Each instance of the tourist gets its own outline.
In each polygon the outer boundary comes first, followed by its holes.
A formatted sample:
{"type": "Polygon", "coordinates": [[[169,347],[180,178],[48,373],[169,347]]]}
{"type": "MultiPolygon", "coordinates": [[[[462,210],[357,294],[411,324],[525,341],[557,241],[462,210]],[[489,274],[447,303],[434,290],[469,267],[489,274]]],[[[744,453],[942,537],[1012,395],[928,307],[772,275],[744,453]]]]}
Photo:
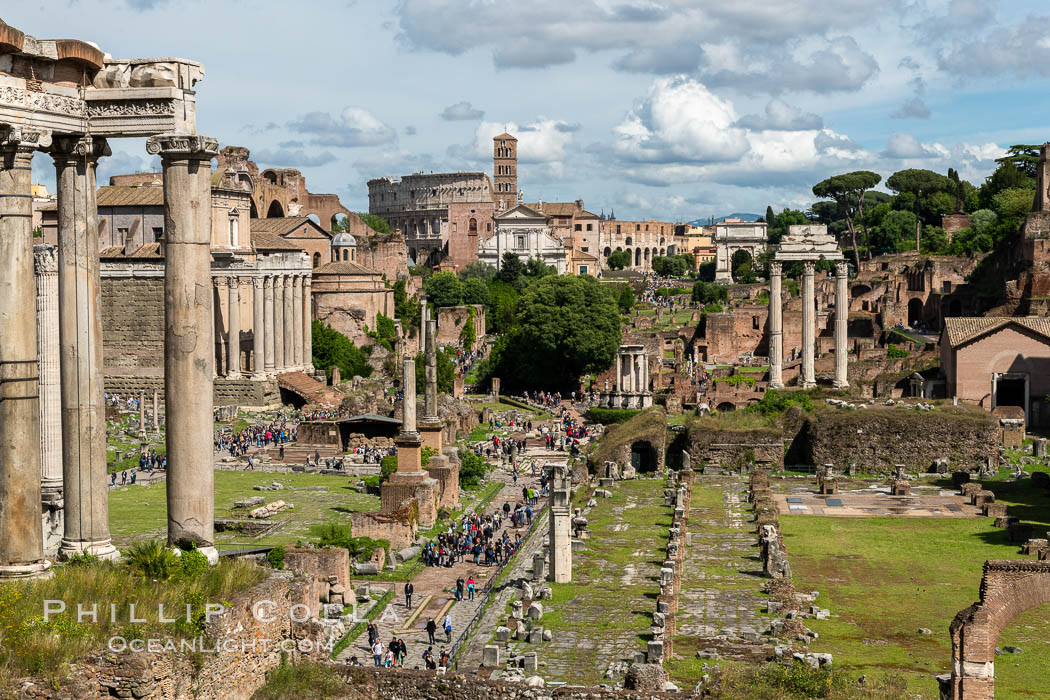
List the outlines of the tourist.
{"type": "Polygon", "coordinates": [[[449,664],[450,658],[449,652],[443,647],[440,654],[440,666],[447,669],[449,664]]]}
{"type": "Polygon", "coordinates": [[[435,622],[432,617],[428,617],[428,620],[425,627],[428,637],[428,643],[432,645],[435,643],[435,634],[437,627],[435,622]]]}
{"type": "Polygon", "coordinates": [[[475,581],[472,575],[469,575],[466,582],[469,600],[473,601],[475,593],[475,581]]]}
{"type": "Polygon", "coordinates": [[[436,663],[433,657],[432,646],[424,651],[422,656],[425,666],[429,670],[436,670],[436,663]]]}
{"type": "Polygon", "coordinates": [[[411,610],[412,605],[411,602],[412,596],[414,591],[414,587],[411,581],[407,581],[404,587],[405,603],[406,609],[411,610]]]}
{"type": "Polygon", "coordinates": [[[461,575],[456,581],[455,596],[456,601],[462,601],[464,592],[465,584],[464,580],[461,575]]]}
{"type": "Polygon", "coordinates": [[[446,613],[444,620],[444,629],[446,637],[446,642],[451,644],[452,628],[452,622],[450,614],[446,613]]]}
{"type": "Polygon", "coordinates": [[[381,666],[382,659],[383,653],[383,646],[378,640],[372,644],[372,649],[374,661],[374,665],[377,667],[381,666]]]}

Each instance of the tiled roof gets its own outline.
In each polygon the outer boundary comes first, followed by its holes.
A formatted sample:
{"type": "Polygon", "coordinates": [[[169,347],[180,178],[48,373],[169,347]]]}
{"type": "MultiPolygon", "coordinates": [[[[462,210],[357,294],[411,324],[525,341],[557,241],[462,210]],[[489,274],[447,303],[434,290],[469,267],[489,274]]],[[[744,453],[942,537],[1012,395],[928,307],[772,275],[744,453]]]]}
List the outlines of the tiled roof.
{"type": "Polygon", "coordinates": [[[944,332],[950,347],[956,347],[988,333],[1013,323],[1020,325],[1050,339],[1050,318],[1044,317],[951,317],[945,319],[945,327],[944,332]]]}
{"type": "Polygon", "coordinates": [[[356,263],[347,261],[339,261],[337,262],[331,262],[314,269],[314,273],[327,274],[358,275],[380,275],[379,271],[365,267],[356,263]]]}
{"type": "Polygon", "coordinates": [[[115,258],[132,259],[164,259],[160,251],[160,243],[154,242],[142,246],[131,253],[125,254],[123,246],[114,246],[103,249],[98,256],[102,259],[111,259],[115,258]]]}
{"type": "Polygon", "coordinates": [[[257,232],[281,236],[287,235],[295,230],[304,224],[312,225],[321,231],[330,236],[331,234],[327,232],[308,217],[274,217],[276,218],[254,219],[251,220],[251,230],[253,234],[257,232]]]}
{"type": "Polygon", "coordinates": [[[503,139],[517,141],[516,137],[515,137],[508,133],[505,132],[493,138],[495,139],[503,139]]]}
{"type": "Polygon", "coordinates": [[[290,251],[301,250],[300,247],[278,235],[257,231],[253,225],[251,233],[252,245],[256,250],[267,251],[290,251]]]}
{"type": "Polygon", "coordinates": [[[102,207],[136,206],[163,206],[164,202],[163,188],[150,186],[133,187],[127,186],[105,186],[98,189],[97,196],[97,206],[102,207]]]}
{"type": "Polygon", "coordinates": [[[539,203],[525,203],[526,206],[539,212],[542,205],[542,214],[549,217],[553,216],[562,217],[571,217],[578,211],[575,202],[545,202],[539,203]]]}

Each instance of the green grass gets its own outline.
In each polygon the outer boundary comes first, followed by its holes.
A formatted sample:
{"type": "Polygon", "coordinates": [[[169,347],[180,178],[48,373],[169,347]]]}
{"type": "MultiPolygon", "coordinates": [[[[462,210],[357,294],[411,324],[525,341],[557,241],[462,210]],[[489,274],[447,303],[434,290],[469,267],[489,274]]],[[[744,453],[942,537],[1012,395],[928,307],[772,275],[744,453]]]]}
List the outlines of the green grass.
{"type": "Polygon", "coordinates": [[[266,684],[252,695],[252,700],[284,700],[288,698],[316,698],[320,700],[332,700],[345,696],[348,691],[346,682],[341,678],[339,669],[333,665],[304,661],[296,664],[285,663],[266,673],[266,684]]]}
{"type": "MultiPolygon", "coordinates": [[[[247,546],[288,545],[307,538],[311,525],[327,522],[350,523],[350,512],[379,511],[380,497],[357,493],[352,487],[353,481],[347,477],[309,474],[232,471],[215,471],[215,518],[247,519],[248,509],[233,509],[234,502],[254,496],[264,496],[268,501],[281,500],[296,506],[273,517],[283,523],[282,527],[257,540],[238,532],[216,533],[216,546],[221,549],[247,546]],[[254,491],[252,486],[267,484],[277,481],[288,487],[328,486],[328,491],[254,491]]],[[[150,485],[138,485],[112,490],[109,494],[110,526],[115,544],[125,546],[137,539],[164,536],[167,528],[166,481],[150,485]]]]}
{"type": "MultiPolygon", "coordinates": [[[[909,690],[930,697],[937,697],[935,675],[949,671],[951,648],[948,627],[956,613],[978,600],[982,566],[987,559],[1022,559],[1017,546],[1007,543],[1005,530],[994,528],[989,518],[833,518],[785,515],[780,517],[797,590],[820,590],[819,606],[831,609],[831,620],[807,620],[807,625],[821,635],[813,650],[835,654],[835,667],[858,674],[882,671],[899,672],[907,679],[909,690]],[[932,635],[918,635],[920,626],[934,630],[932,635]]],[[[1024,648],[1024,654],[996,657],[996,698],[1031,697],[1032,690],[1043,686],[1042,671],[1050,660],[1050,606],[1038,606],[1015,618],[1002,634],[997,646],[1012,644],[1024,648]]],[[[1022,514],[1022,519],[1038,522],[1037,533],[1046,530],[1050,512],[1045,495],[1031,495],[1024,485],[991,482],[988,486],[1002,495],[1002,501],[1018,503],[1010,511],[1022,514]]]]}

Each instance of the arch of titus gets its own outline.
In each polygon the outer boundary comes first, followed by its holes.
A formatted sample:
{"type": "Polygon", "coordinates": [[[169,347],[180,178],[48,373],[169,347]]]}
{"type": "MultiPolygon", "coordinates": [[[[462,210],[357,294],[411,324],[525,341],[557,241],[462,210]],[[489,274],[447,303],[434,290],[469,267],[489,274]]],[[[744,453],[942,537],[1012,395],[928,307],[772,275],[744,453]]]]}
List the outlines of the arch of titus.
{"type": "Polygon", "coordinates": [[[59,555],[87,552],[103,557],[118,557],[109,535],[100,305],[100,270],[95,175],[99,159],[110,154],[107,138],[148,137],[146,152],[161,156],[164,185],[165,248],[164,291],[164,358],[169,472],[167,478],[168,538],[172,545],[195,543],[213,560],[212,387],[214,372],[211,255],[211,160],[217,153],[217,141],[196,134],[194,86],[205,74],[200,64],[176,58],[114,60],[89,43],[73,40],[38,40],[0,22],[0,579],[47,576],[50,566],[43,553],[41,481],[53,492],[59,488],[64,505],[64,529],[59,555]],[[35,303],[36,290],[31,209],[31,160],[36,151],[48,152],[55,161],[58,192],[57,309],[45,309],[58,324],[58,392],[39,379],[49,363],[40,361],[35,303]],[[42,474],[41,448],[58,443],[47,434],[41,443],[41,398],[58,402],[61,428],[61,474],[42,474]]]}
{"type": "Polygon", "coordinates": [[[834,387],[848,388],[847,366],[848,272],[842,253],[833,237],[829,235],[825,225],[792,225],[778,247],[770,266],[770,293],[768,318],[769,340],[770,388],[783,388],[782,267],[782,263],[801,261],[803,265],[802,292],[802,368],[800,386],[807,389],[816,386],[814,366],[816,328],[816,310],[814,280],[816,262],[822,260],[836,260],[835,271],[836,288],[835,301],[834,350],[835,358],[834,387]]]}

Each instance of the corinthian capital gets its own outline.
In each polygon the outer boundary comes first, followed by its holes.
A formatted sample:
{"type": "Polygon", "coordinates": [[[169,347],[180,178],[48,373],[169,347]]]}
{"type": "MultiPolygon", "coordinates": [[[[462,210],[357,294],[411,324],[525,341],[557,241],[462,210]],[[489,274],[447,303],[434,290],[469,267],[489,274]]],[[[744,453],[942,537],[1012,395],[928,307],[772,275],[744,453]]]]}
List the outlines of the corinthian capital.
{"type": "Polygon", "coordinates": [[[34,267],[37,274],[57,273],[58,269],[57,264],[57,247],[51,244],[42,243],[34,246],[34,267]]]}
{"type": "Polygon", "coordinates": [[[17,153],[23,155],[31,155],[34,151],[48,147],[52,142],[52,134],[50,130],[35,127],[6,125],[0,125],[0,150],[17,153]]]}
{"type": "Polygon", "coordinates": [[[803,263],[803,271],[804,275],[810,276],[814,275],[815,271],[815,261],[811,260],[804,260],[803,263]]]}
{"type": "Polygon", "coordinates": [[[48,151],[56,161],[67,159],[77,161],[87,160],[96,161],[101,157],[110,156],[112,152],[107,140],[101,137],[79,136],[61,136],[55,138],[48,151]]]}
{"type": "Polygon", "coordinates": [[[187,159],[210,160],[218,155],[218,140],[200,135],[163,134],[151,137],[147,140],[146,151],[152,155],[159,155],[166,159],[187,159]]]}

